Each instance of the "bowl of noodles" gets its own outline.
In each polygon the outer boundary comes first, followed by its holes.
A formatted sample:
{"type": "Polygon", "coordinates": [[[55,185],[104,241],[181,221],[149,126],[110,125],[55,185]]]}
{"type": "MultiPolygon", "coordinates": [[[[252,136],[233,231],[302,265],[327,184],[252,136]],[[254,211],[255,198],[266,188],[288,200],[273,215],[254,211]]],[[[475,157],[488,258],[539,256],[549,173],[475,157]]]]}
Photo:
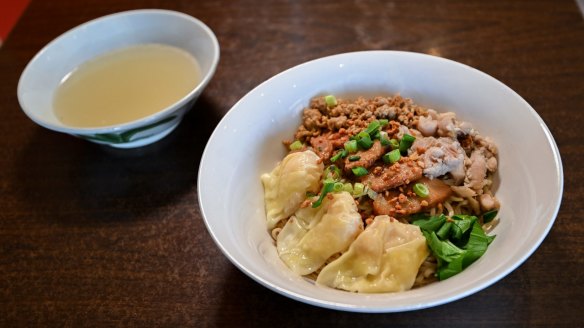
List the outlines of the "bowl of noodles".
{"type": "Polygon", "coordinates": [[[325,308],[357,312],[398,312],[432,307],[468,296],[493,284],[521,265],[538,247],[552,226],[560,206],[563,187],[563,172],[558,148],[545,124],[530,105],[511,89],[488,75],[470,67],[450,60],[416,53],[393,51],[367,51],[336,55],[311,61],[284,71],[261,84],[236,103],[221,121],[208,141],[199,167],[198,190],[199,203],[208,230],[217,245],[231,262],[250,277],[271,290],[296,300],[325,308]]]}

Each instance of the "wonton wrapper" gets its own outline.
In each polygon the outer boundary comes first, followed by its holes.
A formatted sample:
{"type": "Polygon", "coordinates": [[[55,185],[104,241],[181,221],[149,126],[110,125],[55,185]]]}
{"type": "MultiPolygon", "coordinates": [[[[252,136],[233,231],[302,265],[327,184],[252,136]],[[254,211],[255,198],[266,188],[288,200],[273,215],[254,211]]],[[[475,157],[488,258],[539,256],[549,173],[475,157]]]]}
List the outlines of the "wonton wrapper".
{"type": "Polygon", "coordinates": [[[375,218],[372,224],[365,229],[350,246],[349,250],[340,257],[323,268],[316,281],[320,284],[349,291],[371,293],[396,292],[410,289],[413,285],[420,266],[429,254],[426,241],[418,226],[400,223],[384,215],[375,218]]]}
{"type": "Polygon", "coordinates": [[[328,194],[318,208],[309,207],[298,210],[295,215],[290,218],[278,235],[276,243],[278,252],[280,257],[292,271],[300,275],[307,275],[319,269],[332,255],[345,251],[363,229],[363,223],[355,202],[352,196],[347,192],[328,194]]]}
{"type": "Polygon", "coordinates": [[[320,179],[325,167],[318,156],[310,150],[288,154],[271,173],[262,174],[261,178],[264,188],[264,195],[268,228],[273,229],[276,224],[281,220],[287,218],[295,212],[306,198],[306,191],[318,193],[320,179]]]}

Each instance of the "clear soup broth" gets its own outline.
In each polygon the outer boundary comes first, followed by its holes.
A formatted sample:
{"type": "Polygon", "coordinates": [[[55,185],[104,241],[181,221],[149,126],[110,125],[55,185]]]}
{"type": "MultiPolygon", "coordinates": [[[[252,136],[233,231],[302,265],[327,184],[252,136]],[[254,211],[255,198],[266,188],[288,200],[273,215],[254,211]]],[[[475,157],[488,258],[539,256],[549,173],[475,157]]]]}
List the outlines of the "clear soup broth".
{"type": "Polygon", "coordinates": [[[130,122],[147,116],[166,108],[187,95],[201,80],[200,67],[195,58],[184,50],[171,46],[159,44],[144,44],[118,50],[102,55],[83,64],[65,76],[54,96],[54,111],[57,118],[66,125],[77,127],[102,127],[130,122]]]}

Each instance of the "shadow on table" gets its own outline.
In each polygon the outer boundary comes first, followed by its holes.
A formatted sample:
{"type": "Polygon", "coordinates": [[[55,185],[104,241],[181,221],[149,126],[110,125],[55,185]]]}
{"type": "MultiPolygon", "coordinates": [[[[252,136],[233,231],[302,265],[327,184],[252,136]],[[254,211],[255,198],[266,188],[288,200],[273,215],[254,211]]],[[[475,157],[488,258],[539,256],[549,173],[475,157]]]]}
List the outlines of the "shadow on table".
{"type": "Polygon", "coordinates": [[[95,144],[63,134],[47,131],[38,126],[15,161],[17,196],[23,207],[43,215],[74,221],[85,218],[94,221],[140,220],[147,211],[170,205],[180,201],[180,197],[188,193],[194,194],[192,201],[196,203],[196,186],[199,162],[208,139],[223,114],[220,108],[206,97],[202,96],[178,127],[169,136],[154,144],[136,149],[117,149],[95,144]]]}

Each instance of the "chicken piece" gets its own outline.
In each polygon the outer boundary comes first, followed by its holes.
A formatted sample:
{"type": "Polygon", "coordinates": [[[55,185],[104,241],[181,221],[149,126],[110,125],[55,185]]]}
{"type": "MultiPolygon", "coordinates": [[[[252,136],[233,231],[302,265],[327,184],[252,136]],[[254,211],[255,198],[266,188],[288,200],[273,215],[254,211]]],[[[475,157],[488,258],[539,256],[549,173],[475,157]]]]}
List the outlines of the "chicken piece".
{"type": "Polygon", "coordinates": [[[485,158],[481,150],[474,150],[471,155],[470,160],[470,164],[466,172],[465,186],[477,191],[481,190],[485,184],[485,179],[487,171],[487,166],[485,158]]]}
{"type": "Polygon", "coordinates": [[[417,128],[421,133],[424,137],[432,136],[436,133],[438,126],[438,121],[437,121],[433,119],[429,116],[421,116],[418,121],[417,128]]]}
{"type": "Polygon", "coordinates": [[[348,171],[355,167],[361,166],[365,168],[371,167],[378,159],[382,157],[385,152],[385,147],[381,145],[380,140],[375,140],[371,148],[367,150],[361,150],[354,154],[348,156],[345,160],[345,170],[348,171]],[[351,161],[348,159],[352,156],[360,156],[359,160],[355,161],[351,161]]]}
{"type": "Polygon", "coordinates": [[[464,164],[465,154],[464,150],[457,141],[449,138],[442,138],[427,137],[416,139],[409,151],[410,155],[417,152],[423,163],[424,171],[424,175],[430,178],[436,178],[445,174],[450,173],[454,179],[456,184],[462,182],[465,176],[465,168],[464,164]]]}
{"type": "Polygon", "coordinates": [[[482,194],[479,198],[479,202],[482,210],[485,211],[489,211],[495,209],[499,209],[500,205],[497,199],[493,196],[489,194],[482,194]]]}
{"type": "Polygon", "coordinates": [[[397,190],[392,190],[377,196],[373,203],[373,207],[375,215],[405,216],[417,213],[423,210],[431,208],[447,200],[453,193],[452,189],[440,179],[429,179],[424,177],[408,185],[402,194],[397,190]],[[412,190],[413,186],[417,183],[423,183],[428,187],[429,193],[428,197],[422,198],[416,195],[412,190]]]}
{"type": "Polygon", "coordinates": [[[393,165],[384,167],[380,172],[373,172],[363,177],[361,182],[369,187],[376,192],[380,192],[398,187],[419,179],[422,177],[422,169],[413,161],[408,158],[402,158],[399,162],[393,164],[393,165]]]}
{"type": "Polygon", "coordinates": [[[447,112],[445,113],[438,114],[438,121],[437,132],[438,136],[443,137],[455,137],[455,128],[456,126],[455,121],[456,115],[452,112],[447,112]]]}

